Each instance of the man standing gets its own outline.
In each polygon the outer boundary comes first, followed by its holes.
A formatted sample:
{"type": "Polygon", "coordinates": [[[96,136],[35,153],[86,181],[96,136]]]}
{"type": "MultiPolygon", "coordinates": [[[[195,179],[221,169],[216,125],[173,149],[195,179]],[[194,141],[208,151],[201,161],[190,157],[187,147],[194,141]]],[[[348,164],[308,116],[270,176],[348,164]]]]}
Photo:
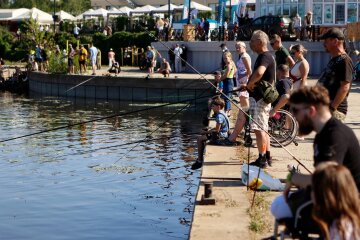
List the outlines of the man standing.
{"type": "MultiPolygon", "coordinates": [[[[319,85],[311,87],[304,87],[292,93],[289,100],[290,106],[290,110],[299,124],[299,135],[306,135],[314,131],[316,132],[313,146],[314,150],[314,163],[315,167],[320,163],[327,161],[334,161],[341,165],[343,165],[349,169],[359,190],[360,188],[360,149],[358,140],[351,129],[332,116],[329,107],[330,101],[327,89],[319,85]]],[[[311,186],[311,175],[294,172],[287,177],[288,182],[283,195],[276,198],[273,202],[270,210],[276,219],[286,218],[295,216],[294,214],[299,206],[311,199],[308,186],[311,186]],[[300,190],[292,194],[301,201],[296,201],[293,195],[288,196],[292,184],[306,190],[300,190]]]]}
{"type": "Polygon", "coordinates": [[[80,29],[75,23],[75,25],[73,29],[73,33],[75,38],[78,38],[80,29]]]}
{"type": "Polygon", "coordinates": [[[322,85],[329,91],[330,103],[330,109],[334,117],[344,122],[347,113],[348,105],[347,98],[350,90],[352,79],[353,68],[353,64],[351,59],[345,51],[344,44],[344,40],[345,38],[341,30],[336,28],[331,28],[324,34],[320,38],[324,40],[324,44],[325,50],[332,56],[327,66],[321,75],[319,79],[317,84],[322,85]]]}
{"type": "Polygon", "coordinates": [[[250,111],[252,114],[253,121],[251,126],[256,136],[256,140],[259,156],[257,160],[250,164],[262,168],[266,168],[269,164],[271,167],[270,146],[270,139],[266,132],[268,128],[269,113],[271,108],[271,104],[268,104],[263,101],[262,96],[258,96],[254,90],[256,85],[260,81],[266,81],[273,84],[275,80],[275,61],[268,49],[269,38],[265,32],[259,30],[254,32],[250,41],[250,47],[258,56],[254,65],[254,70],[248,81],[247,88],[250,92],[250,111]]]}
{"type": "Polygon", "coordinates": [[[177,73],[181,72],[182,67],[181,62],[181,54],[183,53],[182,49],[179,44],[176,44],[176,46],[174,50],[175,60],[175,72],[177,73]]]}
{"type": "Polygon", "coordinates": [[[112,48],[110,48],[110,51],[108,53],[109,67],[109,69],[112,65],[113,61],[115,61],[115,51],[114,53],[112,48]]]}
{"type": "Polygon", "coordinates": [[[290,66],[288,67],[292,67],[295,63],[293,59],[290,55],[287,49],[282,45],[282,41],[280,36],[276,34],[272,35],[270,40],[270,44],[275,52],[276,50],[275,55],[276,65],[278,66],[282,64],[285,64],[290,66]]]}
{"type": "Polygon", "coordinates": [[[89,59],[90,57],[90,62],[92,66],[92,75],[96,75],[96,71],[97,65],[96,65],[98,50],[91,42],[89,50],[90,55],[89,59]]]}
{"type": "Polygon", "coordinates": [[[69,47],[68,54],[68,73],[70,74],[74,74],[74,57],[76,52],[75,51],[72,46],[72,44],[69,44],[68,47],[69,47]]]}

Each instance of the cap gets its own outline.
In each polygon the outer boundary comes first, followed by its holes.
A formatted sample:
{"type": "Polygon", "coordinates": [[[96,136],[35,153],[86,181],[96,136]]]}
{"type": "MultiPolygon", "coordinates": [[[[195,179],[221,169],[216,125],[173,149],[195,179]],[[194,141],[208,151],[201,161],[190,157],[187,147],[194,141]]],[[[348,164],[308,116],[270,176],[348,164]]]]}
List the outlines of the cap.
{"type": "Polygon", "coordinates": [[[223,43],[218,47],[222,47],[220,48],[227,46],[225,45],[227,44],[223,43]]]}
{"type": "Polygon", "coordinates": [[[336,28],[332,28],[327,31],[327,32],[320,36],[320,39],[337,38],[335,39],[344,40],[345,38],[345,37],[343,33],[340,29],[336,28]]]}
{"type": "Polygon", "coordinates": [[[216,71],[215,70],[214,75],[221,75],[221,71],[216,71]]]}

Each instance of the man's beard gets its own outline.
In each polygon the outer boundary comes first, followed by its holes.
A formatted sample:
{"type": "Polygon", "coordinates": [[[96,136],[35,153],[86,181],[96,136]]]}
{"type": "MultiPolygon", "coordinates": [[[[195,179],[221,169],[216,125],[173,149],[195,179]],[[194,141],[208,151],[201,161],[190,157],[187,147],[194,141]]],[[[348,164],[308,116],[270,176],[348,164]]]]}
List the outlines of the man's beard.
{"type": "Polygon", "coordinates": [[[311,133],[314,129],[313,124],[311,120],[308,116],[304,116],[304,117],[300,123],[299,121],[299,126],[298,135],[301,136],[307,135],[311,133]]]}

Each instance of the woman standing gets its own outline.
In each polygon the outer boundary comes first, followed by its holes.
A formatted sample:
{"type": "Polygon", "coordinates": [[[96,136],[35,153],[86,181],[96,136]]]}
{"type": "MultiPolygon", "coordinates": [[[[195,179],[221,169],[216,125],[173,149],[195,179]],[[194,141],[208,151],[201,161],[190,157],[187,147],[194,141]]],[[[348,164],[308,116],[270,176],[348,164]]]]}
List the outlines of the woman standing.
{"type": "MultiPolygon", "coordinates": [[[[244,42],[238,42],[235,44],[235,48],[237,52],[239,55],[239,57],[236,63],[236,69],[237,67],[236,76],[236,86],[238,90],[242,85],[246,85],[251,74],[252,73],[251,68],[251,59],[249,55],[246,51],[246,46],[244,42]]],[[[241,107],[247,109],[249,106],[249,95],[248,91],[239,91],[238,94],[240,101],[241,107]]]]}
{"type": "Polygon", "coordinates": [[[359,207],[360,203],[359,198],[359,193],[357,187],[349,170],[345,166],[339,165],[335,162],[325,162],[318,165],[312,177],[312,199],[314,204],[313,213],[313,217],[319,225],[325,239],[350,240],[360,239],[360,211],[359,207]]]}
{"type": "Polygon", "coordinates": [[[223,58],[225,62],[225,69],[224,69],[222,74],[221,79],[223,82],[223,92],[227,97],[223,95],[221,95],[225,102],[225,108],[224,110],[228,117],[231,115],[231,104],[230,100],[232,96],[232,91],[234,86],[233,82],[233,78],[236,72],[236,66],[232,59],[232,54],[228,51],[224,53],[223,58]]]}
{"type": "Polygon", "coordinates": [[[307,81],[309,70],[309,64],[307,60],[305,59],[304,54],[305,54],[307,50],[305,49],[303,45],[299,44],[292,46],[290,50],[296,62],[290,71],[290,76],[293,80],[293,88],[294,90],[298,89],[307,85],[307,81]]]}

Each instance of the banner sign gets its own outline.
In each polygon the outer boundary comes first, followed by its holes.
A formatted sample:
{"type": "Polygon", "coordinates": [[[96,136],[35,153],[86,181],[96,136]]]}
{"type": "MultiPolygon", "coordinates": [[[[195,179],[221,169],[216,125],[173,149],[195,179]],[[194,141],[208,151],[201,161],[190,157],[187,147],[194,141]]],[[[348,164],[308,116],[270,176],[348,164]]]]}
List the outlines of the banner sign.
{"type": "Polygon", "coordinates": [[[189,4],[190,0],[184,0],[183,7],[184,5],[182,15],[182,19],[187,19],[189,14],[189,4]]]}
{"type": "Polygon", "coordinates": [[[219,26],[223,26],[225,14],[226,2],[228,0],[219,0],[218,9],[218,15],[219,17],[218,22],[219,26]]]}

